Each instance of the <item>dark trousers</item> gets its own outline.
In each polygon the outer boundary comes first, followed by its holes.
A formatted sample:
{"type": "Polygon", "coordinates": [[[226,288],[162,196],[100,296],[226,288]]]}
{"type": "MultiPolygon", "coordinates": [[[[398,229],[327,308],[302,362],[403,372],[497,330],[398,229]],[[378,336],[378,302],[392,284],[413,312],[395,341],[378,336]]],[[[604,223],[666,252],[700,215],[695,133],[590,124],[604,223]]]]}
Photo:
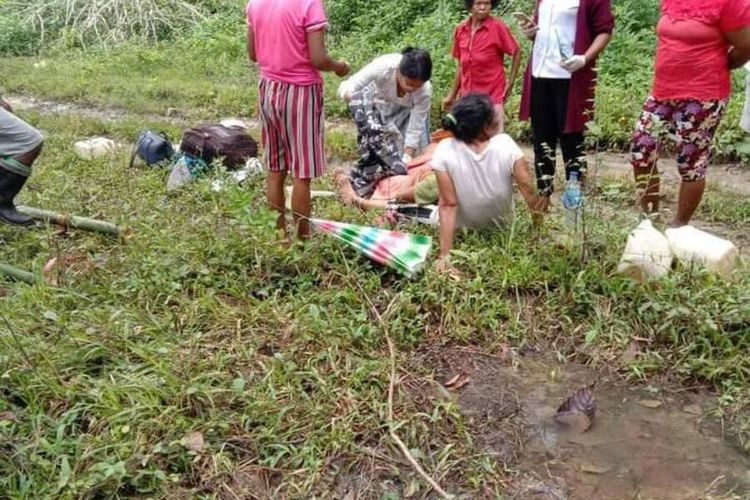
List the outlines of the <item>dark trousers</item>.
{"type": "Polygon", "coordinates": [[[566,181],[570,176],[570,172],[578,172],[581,179],[581,170],[585,170],[586,159],[585,154],[583,132],[569,133],[564,133],[567,114],[568,95],[570,80],[562,79],[532,78],[531,103],[531,119],[537,183],[540,194],[547,196],[552,195],[555,170],[557,145],[559,140],[562,151],[566,172],[566,181]]]}

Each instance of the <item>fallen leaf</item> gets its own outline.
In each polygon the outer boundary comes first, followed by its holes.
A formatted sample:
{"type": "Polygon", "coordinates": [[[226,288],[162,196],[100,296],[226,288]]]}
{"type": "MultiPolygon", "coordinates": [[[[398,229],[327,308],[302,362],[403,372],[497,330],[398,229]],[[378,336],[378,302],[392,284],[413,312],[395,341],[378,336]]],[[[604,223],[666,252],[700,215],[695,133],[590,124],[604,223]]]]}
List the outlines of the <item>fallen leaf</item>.
{"type": "Polygon", "coordinates": [[[686,405],[683,409],[684,412],[692,415],[701,416],[703,413],[702,407],[696,404],[689,404],[691,405],[686,405]]]}
{"type": "Polygon", "coordinates": [[[471,379],[472,378],[468,376],[464,376],[456,382],[451,388],[455,390],[457,390],[463,387],[469,383],[471,379]]]}
{"type": "Polygon", "coordinates": [[[658,400],[645,399],[638,401],[640,405],[650,409],[656,409],[662,406],[662,402],[658,400]]]}
{"type": "Polygon", "coordinates": [[[459,373],[447,381],[444,385],[446,387],[450,387],[458,381],[458,380],[462,375],[463,374],[459,373]]]}
{"type": "Polygon", "coordinates": [[[592,425],[592,421],[584,414],[580,412],[565,412],[556,414],[554,418],[555,422],[564,426],[569,433],[576,434],[582,434],[588,430],[592,425]]]}
{"type": "Polygon", "coordinates": [[[48,275],[53,271],[56,266],[58,259],[56,258],[52,258],[44,265],[43,269],[43,273],[46,277],[48,275]]]}
{"type": "Polygon", "coordinates": [[[585,473],[596,474],[600,475],[609,472],[613,467],[605,465],[601,466],[593,464],[580,464],[580,470],[585,473]]]}
{"type": "Polygon", "coordinates": [[[557,410],[557,415],[573,413],[581,413],[587,416],[592,422],[596,413],[596,397],[590,386],[586,386],[577,390],[560,405],[557,410]]]}
{"type": "Polygon", "coordinates": [[[0,412],[0,421],[16,421],[17,419],[16,414],[10,411],[3,411],[5,412],[0,412]]]}
{"type": "Polygon", "coordinates": [[[203,434],[199,431],[195,431],[188,434],[183,438],[182,443],[185,448],[191,451],[199,452],[203,449],[204,445],[204,439],[203,434]]]}

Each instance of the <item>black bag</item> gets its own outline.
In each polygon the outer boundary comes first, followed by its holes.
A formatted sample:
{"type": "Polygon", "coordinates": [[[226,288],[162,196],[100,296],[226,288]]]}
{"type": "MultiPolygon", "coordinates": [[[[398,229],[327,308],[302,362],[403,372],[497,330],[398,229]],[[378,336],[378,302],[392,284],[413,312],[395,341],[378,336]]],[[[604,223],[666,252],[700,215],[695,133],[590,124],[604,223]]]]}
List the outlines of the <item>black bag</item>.
{"type": "Polygon", "coordinates": [[[168,136],[163,132],[157,132],[150,130],[142,130],[139,134],[134,145],[130,161],[130,166],[132,169],[136,155],[142,159],[150,166],[173,158],[175,153],[171,142],[168,136]]]}
{"type": "Polygon", "coordinates": [[[249,134],[240,128],[228,127],[218,124],[202,124],[184,131],[180,148],[181,152],[203,160],[210,165],[217,159],[221,158],[224,166],[231,169],[244,165],[250,158],[257,157],[258,151],[258,144],[249,134]]]}

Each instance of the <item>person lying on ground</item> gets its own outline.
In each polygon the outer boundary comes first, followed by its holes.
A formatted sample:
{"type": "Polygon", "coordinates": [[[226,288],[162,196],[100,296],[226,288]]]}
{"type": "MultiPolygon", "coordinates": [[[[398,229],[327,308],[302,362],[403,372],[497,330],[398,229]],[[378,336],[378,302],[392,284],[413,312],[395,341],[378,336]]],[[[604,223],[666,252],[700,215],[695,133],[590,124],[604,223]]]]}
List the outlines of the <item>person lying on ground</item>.
{"type": "Polygon", "coordinates": [[[521,63],[521,53],[517,42],[503,21],[492,16],[492,9],[497,7],[499,0],[465,0],[465,5],[470,14],[469,18],[457,26],[454,32],[452,54],[459,64],[453,86],[449,94],[443,101],[443,109],[448,112],[459,96],[473,92],[487,93],[493,102],[499,123],[499,131],[502,132],[504,127],[504,105],[510,97],[521,63]],[[510,77],[506,79],[504,62],[506,54],[512,58],[510,77]]]}
{"type": "Polygon", "coordinates": [[[706,173],[711,154],[711,142],[720,123],[731,93],[731,70],[742,67],[750,58],[750,0],[662,0],[660,19],[657,26],[658,39],[653,88],[644,105],[631,142],[631,158],[641,210],[648,212],[658,212],[660,181],[657,165],[662,140],[667,133],[677,138],[677,164],[681,179],[677,211],[669,225],[676,227],[688,224],[702,199],[706,183],[706,173]]]}
{"type": "Polygon", "coordinates": [[[522,151],[509,135],[497,133],[499,124],[491,100],[486,94],[470,93],[460,99],[443,119],[443,127],[452,132],[455,138],[443,140],[437,147],[432,160],[432,167],[436,174],[439,200],[440,258],[437,263],[438,270],[451,270],[450,255],[456,230],[460,227],[482,227],[508,224],[513,218],[513,185],[514,181],[532,213],[535,222],[539,221],[543,207],[542,198],[536,193],[532,177],[522,151]]]}
{"type": "Polygon", "coordinates": [[[310,182],[323,174],[326,164],[324,144],[323,82],[320,71],[333,72],[341,78],[351,71],[347,62],[330,58],[326,48],[325,34],[328,24],[322,0],[251,0],[247,6],[247,51],[250,61],[257,62],[260,70],[258,103],[262,132],[262,144],[269,173],[267,180],[267,198],[269,207],[279,213],[277,225],[286,233],[284,184],[289,170],[293,175],[292,209],[299,239],[307,239],[310,233],[309,219],[311,211],[310,182]]]}
{"type": "Polygon", "coordinates": [[[389,54],[378,57],[359,71],[340,84],[338,91],[339,98],[348,103],[354,95],[370,85],[374,84],[384,125],[393,124],[401,133],[403,144],[403,160],[406,164],[419,153],[429,142],[429,119],[431,107],[432,89],[430,82],[432,71],[432,63],[429,52],[423,49],[408,47],[403,50],[401,54],[389,54]]]}
{"type": "Polygon", "coordinates": [[[7,102],[0,98],[0,222],[20,226],[30,226],[34,224],[33,219],[17,211],[13,200],[21,190],[31,174],[32,166],[40,153],[43,145],[43,136],[39,131],[15,115],[12,108],[7,102]]]}
{"type": "Polygon", "coordinates": [[[383,209],[394,203],[416,203],[420,205],[431,205],[437,203],[437,183],[432,171],[431,162],[435,149],[442,140],[453,136],[448,132],[440,128],[431,135],[431,143],[423,150],[422,154],[409,163],[406,175],[396,175],[383,179],[377,183],[373,194],[369,197],[364,197],[357,194],[352,185],[349,175],[344,168],[337,170],[334,175],[342,201],[347,205],[356,206],[362,210],[383,209]]]}

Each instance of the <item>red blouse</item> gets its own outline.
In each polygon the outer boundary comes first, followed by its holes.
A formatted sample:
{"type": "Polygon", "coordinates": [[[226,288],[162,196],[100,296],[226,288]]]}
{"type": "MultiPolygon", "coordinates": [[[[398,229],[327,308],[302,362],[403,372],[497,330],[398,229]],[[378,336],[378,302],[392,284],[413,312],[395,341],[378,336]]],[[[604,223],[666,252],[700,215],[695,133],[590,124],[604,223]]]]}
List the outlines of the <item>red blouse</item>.
{"type": "Polygon", "coordinates": [[[502,21],[490,16],[482,23],[472,35],[472,22],[471,18],[459,25],[455,30],[452,54],[459,62],[461,94],[464,95],[470,92],[479,92],[487,94],[491,97],[493,104],[503,104],[506,85],[506,80],[504,66],[504,55],[515,55],[519,49],[518,44],[508,28],[502,21]]]}

